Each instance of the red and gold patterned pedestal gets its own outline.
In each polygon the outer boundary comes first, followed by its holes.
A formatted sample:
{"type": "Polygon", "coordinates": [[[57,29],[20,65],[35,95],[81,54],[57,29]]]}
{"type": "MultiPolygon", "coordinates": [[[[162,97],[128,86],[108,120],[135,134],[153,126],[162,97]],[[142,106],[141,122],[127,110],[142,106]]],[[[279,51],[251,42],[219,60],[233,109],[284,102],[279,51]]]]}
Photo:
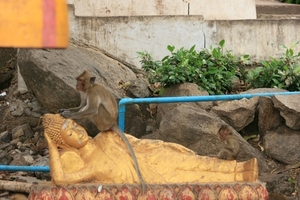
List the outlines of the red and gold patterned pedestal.
{"type": "Polygon", "coordinates": [[[253,182],[251,183],[227,183],[205,184],[184,184],[179,185],[175,184],[169,185],[148,185],[147,193],[143,194],[141,193],[140,185],[108,185],[86,184],[77,184],[72,186],[62,187],[57,187],[50,183],[44,184],[34,185],[31,189],[29,200],[96,200],[154,200],[158,199],[165,200],[171,200],[175,199],[186,200],[236,200],[268,200],[268,193],[266,189],[265,183],[257,182],[253,182]]]}

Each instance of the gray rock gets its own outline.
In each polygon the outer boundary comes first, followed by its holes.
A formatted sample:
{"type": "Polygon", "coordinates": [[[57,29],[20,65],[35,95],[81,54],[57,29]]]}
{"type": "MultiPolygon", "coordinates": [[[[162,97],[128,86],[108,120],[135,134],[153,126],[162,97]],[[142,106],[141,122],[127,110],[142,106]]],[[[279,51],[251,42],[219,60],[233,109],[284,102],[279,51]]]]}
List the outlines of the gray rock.
{"type": "MultiPolygon", "coordinates": [[[[277,174],[266,174],[259,176],[259,180],[263,182],[266,182],[266,186],[267,190],[269,193],[282,194],[290,194],[294,192],[293,189],[293,182],[292,184],[289,180],[290,177],[288,173],[286,172],[287,173],[277,174]]],[[[274,199],[269,199],[272,200],[274,199]]],[[[275,198],[274,200],[276,200],[275,198]]]]}
{"type": "Polygon", "coordinates": [[[146,127],[146,134],[150,134],[157,130],[158,126],[155,119],[149,118],[146,122],[147,126],[146,127]]]}
{"type": "Polygon", "coordinates": [[[144,121],[141,116],[135,116],[132,118],[131,119],[134,123],[131,124],[133,125],[129,128],[129,132],[128,133],[136,137],[141,137],[144,133],[145,135],[145,130],[146,128],[144,122],[144,121]]]}
{"type": "Polygon", "coordinates": [[[12,134],[12,138],[13,140],[18,139],[22,136],[24,136],[24,132],[22,128],[15,128],[14,130],[13,128],[12,134]]]}
{"type": "Polygon", "coordinates": [[[281,162],[287,164],[294,164],[298,162],[300,162],[300,150],[299,146],[300,136],[300,132],[298,131],[292,130],[285,126],[281,126],[275,130],[269,131],[265,134],[263,139],[264,143],[265,153],[273,159],[281,162]]]}
{"type": "Polygon", "coordinates": [[[8,154],[5,150],[0,150],[0,164],[3,165],[8,165],[13,159],[13,157],[8,154]]]}
{"type": "Polygon", "coordinates": [[[43,114],[48,113],[47,109],[44,108],[40,105],[35,97],[31,97],[33,98],[30,100],[25,100],[25,102],[27,105],[26,110],[25,108],[25,113],[27,116],[31,116],[36,118],[40,118],[43,114]]]}
{"type": "Polygon", "coordinates": [[[34,118],[38,118],[42,116],[40,113],[35,112],[31,112],[31,116],[36,117],[34,118]]]}
{"type": "MultiPolygon", "coordinates": [[[[172,142],[184,145],[186,147],[191,149],[196,152],[200,155],[217,155],[221,148],[221,141],[218,134],[218,131],[224,122],[220,118],[216,117],[213,113],[209,113],[201,108],[188,105],[180,105],[167,113],[163,118],[160,124],[159,131],[160,139],[165,141],[172,142]]],[[[233,130],[233,134],[239,138],[241,149],[237,157],[237,161],[244,161],[256,157],[258,160],[260,172],[266,172],[270,169],[262,153],[255,149],[240,136],[237,132],[233,130]]]]}
{"type": "Polygon", "coordinates": [[[80,101],[79,93],[75,89],[76,82],[75,78],[85,70],[91,71],[89,72],[96,77],[96,82],[101,84],[106,87],[118,98],[123,97],[123,90],[117,88],[118,84],[121,80],[125,82],[135,79],[135,74],[125,66],[118,62],[106,56],[99,51],[88,48],[80,47],[76,47],[72,44],[70,44],[69,48],[64,50],[52,49],[48,50],[36,49],[20,49],[18,57],[18,63],[21,74],[29,90],[34,93],[39,102],[50,112],[55,112],[61,108],[67,108],[77,106],[80,101]]]}
{"type": "Polygon", "coordinates": [[[140,78],[136,78],[138,79],[131,80],[128,89],[126,91],[127,96],[134,98],[139,98],[148,97],[150,96],[150,92],[148,88],[148,82],[144,79],[140,78]]]}
{"type": "Polygon", "coordinates": [[[130,104],[132,105],[127,105],[126,108],[125,128],[125,132],[130,134],[136,137],[140,137],[146,134],[146,129],[147,123],[145,123],[145,118],[149,117],[149,114],[147,110],[147,105],[145,104],[130,104]]]}
{"type": "Polygon", "coordinates": [[[18,126],[12,130],[12,138],[14,139],[21,138],[19,137],[23,136],[23,141],[30,138],[34,135],[34,133],[31,128],[29,124],[25,123],[27,124],[24,124],[20,126],[18,126]]]}
{"type": "MultiPolygon", "coordinates": [[[[49,166],[49,157],[43,156],[45,157],[38,158],[40,159],[35,160],[35,163],[31,165],[34,166],[49,166]]],[[[35,176],[40,179],[43,180],[51,180],[51,177],[49,172],[35,172],[35,176]]]]}
{"type": "Polygon", "coordinates": [[[246,91],[240,93],[243,94],[247,94],[262,93],[267,93],[282,92],[288,92],[287,90],[276,88],[258,88],[254,89],[250,89],[246,91]]]}
{"type": "Polygon", "coordinates": [[[12,115],[16,117],[22,116],[24,113],[24,111],[26,107],[26,103],[18,99],[15,101],[11,102],[10,106],[10,110],[9,108],[11,115],[12,115]]]}
{"type": "Polygon", "coordinates": [[[29,163],[25,160],[25,158],[19,153],[15,153],[17,154],[13,155],[13,159],[10,163],[10,165],[24,166],[28,166],[29,163]]]}
{"type": "MultiPolygon", "coordinates": [[[[165,90],[162,96],[165,97],[170,97],[189,96],[204,96],[209,95],[208,92],[204,91],[200,91],[198,85],[191,83],[184,83],[180,84],[174,85],[165,90]]],[[[163,116],[168,112],[174,108],[182,104],[191,105],[202,108],[203,109],[210,109],[212,106],[212,102],[198,102],[188,103],[185,102],[181,103],[170,103],[158,104],[157,109],[157,113],[156,120],[158,124],[159,124],[163,116]]]]}
{"type": "Polygon", "coordinates": [[[3,150],[7,148],[8,146],[8,148],[12,145],[9,143],[3,143],[5,144],[0,144],[0,150],[3,150]]]}
{"type": "Polygon", "coordinates": [[[258,103],[258,97],[254,97],[250,99],[245,99],[238,100],[228,101],[221,103],[217,106],[212,107],[212,112],[213,112],[219,116],[220,118],[233,127],[238,131],[242,130],[245,127],[251,123],[254,119],[256,110],[258,103]]]}
{"type": "Polygon", "coordinates": [[[269,97],[259,97],[258,117],[258,127],[259,133],[265,133],[276,128],[282,124],[283,120],[283,118],[281,117],[278,109],[274,108],[274,105],[272,99],[269,97]]]}
{"type": "Polygon", "coordinates": [[[12,135],[7,131],[3,131],[5,132],[0,133],[0,141],[4,142],[5,143],[9,143],[12,139],[12,135]]]}
{"type": "Polygon", "coordinates": [[[42,109],[41,105],[35,100],[37,99],[34,99],[34,101],[27,103],[28,107],[33,109],[31,110],[35,112],[40,112],[42,109]]]}
{"type": "Polygon", "coordinates": [[[289,127],[294,130],[300,130],[300,105],[299,103],[300,95],[277,95],[272,98],[272,99],[274,103],[274,107],[278,109],[279,109],[281,115],[285,120],[285,124],[289,127]]]}
{"type": "Polygon", "coordinates": [[[23,156],[26,162],[30,165],[34,163],[35,162],[32,156],[30,155],[25,155],[23,156]]]}

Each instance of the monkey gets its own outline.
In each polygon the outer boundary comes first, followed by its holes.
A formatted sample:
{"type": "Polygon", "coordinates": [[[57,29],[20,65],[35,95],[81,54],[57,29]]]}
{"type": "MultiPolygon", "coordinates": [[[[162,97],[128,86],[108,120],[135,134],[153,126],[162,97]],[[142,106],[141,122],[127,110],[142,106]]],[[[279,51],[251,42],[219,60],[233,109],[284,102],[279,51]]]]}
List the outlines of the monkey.
{"type": "Polygon", "coordinates": [[[217,157],[220,159],[229,160],[235,160],[238,153],[239,153],[240,147],[239,141],[237,137],[233,135],[233,134],[228,125],[223,125],[219,130],[220,139],[223,141],[223,147],[220,152],[219,152],[217,157]]]}
{"type": "Polygon", "coordinates": [[[86,70],[75,79],[77,80],[76,89],[80,92],[81,98],[81,102],[79,106],[74,108],[66,109],[60,109],[58,112],[64,117],[73,119],[90,118],[98,128],[101,131],[106,131],[110,130],[115,132],[122,138],[130,152],[132,158],[134,162],[135,168],[139,179],[142,185],[143,191],[145,191],[145,183],[142,177],[138,163],[134,152],[131,145],[128,140],[124,133],[117,124],[118,110],[117,103],[112,93],[105,88],[99,84],[95,83],[96,77],[91,77],[90,73],[86,70]]]}

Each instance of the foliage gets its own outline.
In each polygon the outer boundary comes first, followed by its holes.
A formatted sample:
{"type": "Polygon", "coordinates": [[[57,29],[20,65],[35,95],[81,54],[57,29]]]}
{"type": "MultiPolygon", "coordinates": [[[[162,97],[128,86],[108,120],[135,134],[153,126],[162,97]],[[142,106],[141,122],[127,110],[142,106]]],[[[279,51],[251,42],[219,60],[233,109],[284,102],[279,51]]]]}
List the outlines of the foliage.
{"type": "Polygon", "coordinates": [[[197,84],[201,90],[205,90],[212,94],[222,94],[232,92],[232,81],[234,78],[238,78],[240,82],[253,88],[278,88],[285,89],[289,91],[300,91],[300,52],[297,54],[294,53],[294,48],[300,42],[297,42],[290,47],[283,46],[285,52],[278,60],[270,56],[270,60],[264,60],[260,61],[259,66],[248,71],[247,67],[250,63],[249,55],[244,55],[240,57],[235,57],[228,50],[224,50],[225,41],[223,40],[219,42],[219,46],[215,48],[204,49],[199,52],[196,51],[194,46],[189,49],[180,48],[179,50],[175,51],[175,47],[170,45],[167,47],[171,54],[158,61],[154,61],[149,53],[145,52],[138,52],[140,59],[141,57],[142,68],[147,72],[150,83],[159,83],[164,87],[168,87],[180,83],[188,82],[197,84]]]}
{"type": "Polygon", "coordinates": [[[297,54],[294,53],[293,48],[300,42],[296,42],[292,47],[288,48],[284,45],[285,53],[281,58],[277,59],[271,57],[269,61],[262,61],[260,62],[262,66],[253,69],[248,71],[247,76],[247,82],[250,83],[251,87],[256,88],[268,87],[269,88],[278,88],[285,89],[289,91],[296,91],[300,90],[300,52],[297,54]]]}
{"type": "Polygon", "coordinates": [[[300,0],[285,0],[285,2],[295,4],[300,4],[300,0]]]}
{"type": "Polygon", "coordinates": [[[141,59],[142,68],[147,72],[149,81],[151,83],[161,83],[163,87],[168,87],[180,83],[188,82],[197,84],[201,90],[205,90],[212,94],[222,94],[226,93],[232,89],[232,79],[236,77],[246,78],[245,71],[245,63],[249,61],[249,56],[247,55],[238,58],[232,55],[230,51],[224,50],[225,41],[223,40],[219,42],[219,46],[215,48],[204,49],[199,52],[195,50],[195,45],[188,49],[181,48],[175,52],[175,47],[168,45],[167,48],[170,51],[171,55],[166,56],[160,61],[154,61],[149,53],[145,52],[138,52],[138,54],[141,59]]]}

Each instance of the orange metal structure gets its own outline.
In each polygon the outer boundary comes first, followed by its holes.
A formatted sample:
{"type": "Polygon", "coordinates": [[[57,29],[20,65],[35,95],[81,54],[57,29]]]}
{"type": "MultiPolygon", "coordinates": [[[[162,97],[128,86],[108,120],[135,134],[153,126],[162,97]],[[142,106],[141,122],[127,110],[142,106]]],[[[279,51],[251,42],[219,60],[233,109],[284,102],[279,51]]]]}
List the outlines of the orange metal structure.
{"type": "Polygon", "coordinates": [[[68,24],[68,12],[65,0],[16,0],[12,1],[4,0],[0,0],[0,47],[29,48],[66,48],[68,45],[68,37],[69,33],[68,24]]]}

